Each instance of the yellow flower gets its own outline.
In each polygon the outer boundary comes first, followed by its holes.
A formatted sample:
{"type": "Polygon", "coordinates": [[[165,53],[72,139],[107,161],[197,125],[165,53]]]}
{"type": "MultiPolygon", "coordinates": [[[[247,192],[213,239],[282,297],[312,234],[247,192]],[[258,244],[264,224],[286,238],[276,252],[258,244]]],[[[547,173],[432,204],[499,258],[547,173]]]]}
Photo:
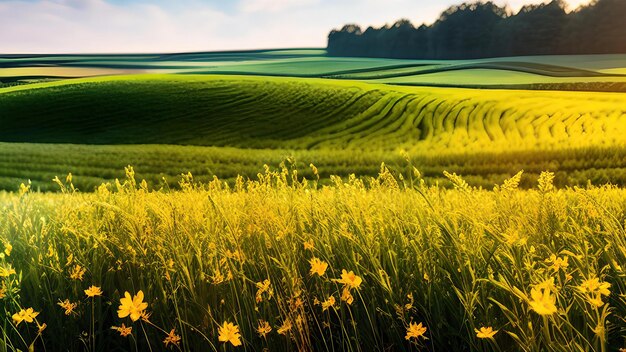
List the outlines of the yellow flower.
{"type": "Polygon", "coordinates": [[[555,290],[556,288],[555,284],[554,283],[554,279],[555,278],[551,277],[534,286],[535,289],[548,289],[551,291],[555,290]]]}
{"type": "Polygon", "coordinates": [[[281,327],[278,328],[277,332],[282,335],[284,335],[291,330],[292,326],[290,319],[286,319],[283,323],[281,327]]]}
{"type": "Polygon", "coordinates": [[[176,345],[178,346],[181,340],[181,337],[175,334],[175,329],[171,329],[171,330],[163,342],[164,343],[166,347],[170,344],[176,345]]]}
{"type": "Polygon", "coordinates": [[[409,328],[407,329],[407,333],[405,337],[406,340],[410,340],[412,338],[417,339],[420,337],[424,338],[422,339],[427,339],[424,335],[427,330],[427,329],[421,322],[418,324],[411,322],[409,328]]]}
{"type": "Polygon", "coordinates": [[[344,287],[342,292],[341,299],[341,300],[346,302],[349,305],[353,304],[354,298],[350,292],[351,291],[347,288],[349,287],[344,287]]]}
{"type": "Polygon", "coordinates": [[[578,289],[583,293],[598,293],[602,295],[606,296],[610,295],[610,290],[611,284],[606,282],[602,282],[597,278],[591,278],[582,282],[578,289]]]}
{"type": "Polygon", "coordinates": [[[529,303],[532,309],[537,313],[541,315],[549,315],[553,314],[557,312],[557,307],[555,306],[556,298],[555,296],[551,295],[550,288],[532,288],[531,291],[531,300],[529,303]]]}
{"type": "Polygon", "coordinates": [[[123,323],[121,327],[113,326],[110,328],[117,331],[120,333],[120,336],[125,337],[131,334],[132,332],[132,327],[126,327],[123,323]]]}
{"type": "Polygon", "coordinates": [[[261,337],[265,338],[267,334],[269,334],[272,330],[272,328],[268,322],[260,319],[259,324],[256,330],[260,337],[261,337]]]}
{"type": "Polygon", "coordinates": [[[604,304],[604,303],[600,294],[599,293],[594,296],[588,295],[587,296],[587,301],[592,305],[599,308],[600,306],[601,308],[604,304]]]}
{"type": "Polygon", "coordinates": [[[491,327],[481,327],[480,330],[476,329],[475,328],[476,336],[479,338],[483,339],[487,338],[490,339],[499,331],[497,330],[493,330],[493,328],[491,327]]]}
{"type": "Polygon", "coordinates": [[[148,307],[148,303],[143,302],[144,295],[141,290],[131,299],[130,292],[125,292],[125,297],[120,299],[120,305],[118,309],[118,318],[124,318],[130,315],[131,321],[137,321],[141,317],[144,310],[148,307]]]}
{"type": "Polygon", "coordinates": [[[2,299],[6,297],[6,288],[3,283],[3,285],[4,286],[0,287],[0,299],[2,299]]]}
{"type": "Polygon", "coordinates": [[[336,302],[335,297],[331,295],[327,300],[321,303],[321,304],[323,311],[325,311],[329,308],[334,307],[334,306],[336,302]]]}
{"type": "Polygon", "coordinates": [[[598,338],[604,339],[605,337],[606,331],[605,326],[601,323],[600,322],[593,330],[593,331],[598,338]]]}
{"type": "Polygon", "coordinates": [[[359,288],[361,283],[362,283],[362,279],[359,276],[355,275],[353,271],[348,272],[344,269],[343,271],[342,269],[341,279],[334,279],[335,282],[341,283],[350,288],[354,288],[357,289],[359,288]]]}
{"type": "Polygon", "coordinates": [[[0,277],[8,277],[11,275],[17,274],[16,273],[16,271],[9,265],[7,266],[0,266],[0,277]]]}
{"type": "Polygon", "coordinates": [[[267,291],[269,291],[271,283],[272,282],[268,279],[266,279],[262,282],[258,282],[257,281],[256,286],[258,289],[257,294],[261,294],[267,291]]]}
{"type": "Polygon", "coordinates": [[[12,251],[13,247],[10,243],[7,242],[5,245],[5,248],[4,253],[8,256],[10,256],[12,251]]]}
{"type": "Polygon", "coordinates": [[[327,270],[328,264],[325,262],[315,257],[313,257],[309,262],[311,266],[310,271],[310,275],[317,274],[318,276],[322,276],[324,275],[326,270],[327,270]]]}
{"type": "Polygon", "coordinates": [[[565,256],[561,258],[556,256],[557,255],[552,254],[548,260],[547,258],[545,262],[552,263],[551,268],[553,271],[558,272],[561,268],[564,269],[568,267],[568,256],[565,256]]]}
{"type": "Polygon", "coordinates": [[[73,303],[68,300],[70,299],[67,299],[63,301],[59,301],[57,304],[65,310],[65,315],[69,315],[75,313],[74,310],[77,306],[77,303],[73,303]]]}
{"type": "Polygon", "coordinates": [[[22,321],[24,321],[28,323],[32,323],[39,313],[34,311],[33,308],[29,308],[25,310],[21,308],[20,312],[19,312],[12,315],[12,319],[15,324],[15,325],[19,325],[22,321]]]}
{"type": "Polygon", "coordinates": [[[240,340],[241,336],[239,332],[239,327],[231,323],[224,322],[224,324],[218,328],[218,334],[219,334],[218,338],[220,342],[230,342],[234,346],[239,346],[242,344],[240,340]]]}
{"type": "Polygon", "coordinates": [[[256,301],[257,303],[262,301],[263,299],[262,297],[263,293],[267,292],[270,298],[270,300],[273,294],[273,290],[271,288],[271,282],[268,278],[262,282],[258,282],[257,281],[256,286],[258,289],[256,293],[256,301]]]}
{"type": "Polygon", "coordinates": [[[89,297],[101,296],[103,292],[102,292],[100,287],[94,286],[93,285],[88,288],[89,289],[84,290],[84,291],[88,298],[89,297]]]}
{"type": "Polygon", "coordinates": [[[314,248],[314,242],[311,240],[307,241],[306,240],[303,244],[305,250],[313,250],[314,248]]]}
{"type": "Polygon", "coordinates": [[[83,277],[86,271],[87,270],[79,265],[75,265],[73,268],[73,269],[70,274],[70,278],[76,280],[82,281],[83,279],[83,277]]]}

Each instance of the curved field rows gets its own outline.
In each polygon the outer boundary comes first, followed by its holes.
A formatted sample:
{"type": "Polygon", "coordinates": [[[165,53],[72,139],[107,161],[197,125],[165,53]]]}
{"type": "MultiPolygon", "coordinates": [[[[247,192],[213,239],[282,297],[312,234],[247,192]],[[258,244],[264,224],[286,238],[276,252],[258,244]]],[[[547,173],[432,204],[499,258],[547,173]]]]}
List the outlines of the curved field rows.
{"type": "Polygon", "coordinates": [[[230,76],[195,76],[143,75],[74,80],[0,89],[0,141],[19,142],[43,142],[89,144],[174,144],[228,146],[251,148],[361,148],[365,149],[426,148],[468,148],[493,146],[517,149],[548,147],[599,145],[623,145],[626,139],[626,98],[623,94],[559,92],[510,91],[398,87],[332,80],[230,76]]]}

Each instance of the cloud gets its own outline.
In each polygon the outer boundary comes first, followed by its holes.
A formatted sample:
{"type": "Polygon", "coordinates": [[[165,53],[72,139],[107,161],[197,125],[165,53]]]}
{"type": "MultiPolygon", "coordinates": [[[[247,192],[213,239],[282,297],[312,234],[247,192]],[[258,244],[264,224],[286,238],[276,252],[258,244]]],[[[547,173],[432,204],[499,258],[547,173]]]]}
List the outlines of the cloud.
{"type": "Polygon", "coordinates": [[[239,5],[239,9],[245,13],[258,12],[278,12],[283,11],[294,8],[313,5],[319,2],[318,0],[242,0],[239,5]]]}
{"type": "Polygon", "coordinates": [[[31,2],[21,1],[0,1],[0,40],[2,52],[23,53],[46,52],[150,52],[202,50],[203,47],[216,47],[227,44],[227,38],[217,34],[220,27],[230,20],[227,15],[206,7],[179,10],[175,12],[166,11],[158,5],[138,3],[129,5],[117,5],[101,0],[39,0],[31,2]]]}

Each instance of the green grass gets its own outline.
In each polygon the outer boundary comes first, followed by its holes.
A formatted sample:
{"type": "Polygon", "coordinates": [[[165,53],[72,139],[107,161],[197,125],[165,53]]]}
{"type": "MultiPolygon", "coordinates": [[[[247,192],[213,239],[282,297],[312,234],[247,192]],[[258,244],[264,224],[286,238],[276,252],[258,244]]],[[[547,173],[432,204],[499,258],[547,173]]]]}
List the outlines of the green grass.
{"type": "Polygon", "coordinates": [[[599,147],[551,150],[506,151],[440,152],[414,152],[407,154],[397,151],[368,151],[348,149],[292,150],[249,149],[166,145],[120,145],[116,146],[7,143],[0,143],[0,189],[16,191],[21,183],[31,183],[34,190],[47,191],[58,191],[59,187],[50,181],[55,177],[62,177],[71,172],[75,186],[88,193],[103,183],[111,183],[124,177],[124,166],[134,165],[138,179],[145,179],[150,188],[177,188],[182,175],[191,172],[197,181],[208,182],[216,176],[232,184],[238,175],[255,180],[259,172],[264,172],[264,163],[276,170],[282,162],[298,170],[300,175],[310,180],[316,179],[309,165],[314,164],[318,169],[322,184],[328,184],[330,175],[338,175],[345,178],[354,173],[360,177],[377,175],[382,161],[395,173],[409,172],[409,162],[418,167],[428,184],[451,185],[443,175],[444,171],[454,172],[463,176],[469,184],[489,189],[521,170],[525,170],[520,186],[524,188],[536,187],[536,177],[544,170],[556,172],[555,183],[558,187],[573,186],[586,186],[588,181],[594,185],[613,184],[626,185],[626,148],[610,147],[599,147]]]}
{"type": "Polygon", "coordinates": [[[0,56],[0,76],[10,76],[16,78],[25,75],[51,77],[56,75],[87,76],[104,74],[99,69],[117,70],[121,73],[135,72],[140,73],[150,72],[157,73],[253,75],[310,78],[330,78],[368,80],[392,84],[435,85],[474,87],[478,86],[509,87],[528,89],[542,89],[544,84],[558,84],[562,90],[609,90],[623,91],[623,85],[611,85],[607,83],[625,83],[626,55],[539,56],[483,59],[474,60],[401,60],[370,58],[328,57],[323,49],[285,49],[279,50],[138,55],[58,55],[23,57],[0,56]],[[602,88],[582,83],[604,83],[602,88]],[[50,69],[41,68],[46,64],[50,69]]]}
{"type": "Polygon", "coordinates": [[[300,171],[310,176],[308,165],[312,163],[319,167],[324,177],[334,174],[346,177],[350,174],[375,175],[383,161],[400,171],[405,165],[403,150],[424,170],[430,183],[439,181],[444,170],[465,175],[471,184],[488,188],[524,168],[531,177],[544,170],[556,171],[558,186],[608,183],[624,184],[624,98],[621,94],[400,87],[336,80],[222,76],[137,75],[57,81],[0,89],[0,141],[9,142],[0,144],[0,188],[12,189],[31,178],[35,188],[46,190],[55,189],[48,181],[55,176],[74,173],[82,190],[92,190],[101,183],[116,179],[125,165],[133,165],[152,187],[160,187],[163,178],[175,186],[179,175],[190,171],[207,181],[214,175],[227,179],[242,175],[252,178],[267,164],[275,167],[288,157],[296,157],[300,171]]]}
{"type": "Polygon", "coordinates": [[[377,150],[451,148],[472,148],[478,145],[502,149],[578,147],[593,145],[623,145],[626,126],[623,122],[623,95],[607,93],[543,92],[397,87],[336,80],[226,76],[138,75],[69,80],[0,89],[1,141],[91,144],[174,144],[260,148],[318,149],[323,148],[355,148],[377,150]]]}

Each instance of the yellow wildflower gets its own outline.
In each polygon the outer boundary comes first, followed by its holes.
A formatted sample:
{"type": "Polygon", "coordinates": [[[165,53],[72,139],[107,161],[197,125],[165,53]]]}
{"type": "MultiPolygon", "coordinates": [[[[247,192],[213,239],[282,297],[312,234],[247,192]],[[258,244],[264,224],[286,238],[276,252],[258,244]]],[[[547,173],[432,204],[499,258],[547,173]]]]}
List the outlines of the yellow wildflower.
{"type": "Polygon", "coordinates": [[[352,271],[348,272],[344,269],[343,271],[342,269],[341,279],[334,279],[333,281],[343,284],[348,287],[351,288],[358,289],[362,283],[362,279],[358,276],[352,271]]]}
{"type": "Polygon", "coordinates": [[[101,296],[103,292],[102,292],[100,287],[94,286],[93,285],[88,288],[89,289],[84,290],[84,291],[88,298],[89,297],[101,296]]]}
{"type": "Polygon", "coordinates": [[[311,240],[307,241],[306,240],[303,244],[305,250],[313,250],[314,248],[314,242],[311,240]]]}
{"type": "Polygon", "coordinates": [[[268,279],[266,279],[262,282],[257,282],[256,285],[257,289],[258,289],[256,293],[256,301],[257,303],[262,301],[262,297],[263,293],[267,292],[270,298],[272,297],[273,291],[271,288],[271,281],[268,279]]]}
{"type": "Polygon", "coordinates": [[[256,286],[258,289],[257,294],[260,294],[270,290],[271,281],[268,279],[266,279],[262,282],[258,282],[257,281],[256,286]]]}
{"type": "Polygon", "coordinates": [[[16,273],[16,271],[9,265],[7,266],[0,266],[0,277],[8,277],[11,275],[17,274],[16,273]]]}
{"type": "Polygon", "coordinates": [[[225,277],[224,276],[219,269],[216,269],[212,278],[213,282],[213,284],[217,285],[225,281],[225,277]]]}
{"type": "Polygon", "coordinates": [[[164,343],[166,347],[170,344],[172,344],[178,346],[182,338],[175,333],[175,329],[171,329],[171,330],[163,342],[164,343]]]}
{"type": "Polygon", "coordinates": [[[259,320],[259,324],[256,330],[260,337],[261,337],[265,338],[267,334],[269,334],[272,330],[272,328],[268,322],[263,320],[259,320]]]}
{"type": "Polygon", "coordinates": [[[220,342],[230,342],[234,346],[239,346],[242,344],[240,340],[241,336],[239,332],[239,327],[231,323],[225,322],[224,321],[223,325],[218,328],[218,334],[219,334],[218,338],[220,342]]]}
{"type": "Polygon", "coordinates": [[[328,264],[325,262],[315,257],[313,257],[309,262],[311,266],[310,271],[310,275],[318,274],[316,275],[321,276],[323,276],[324,275],[326,270],[327,270],[328,264]]]}
{"type": "Polygon", "coordinates": [[[331,295],[327,300],[321,303],[321,304],[323,311],[325,311],[329,308],[334,307],[334,306],[336,302],[335,297],[331,295]]]}
{"type": "Polygon", "coordinates": [[[74,310],[77,306],[77,303],[73,303],[68,300],[70,299],[67,299],[63,301],[59,301],[57,304],[65,310],[65,315],[69,315],[68,316],[74,313],[75,313],[74,310]]]}
{"type": "Polygon", "coordinates": [[[578,289],[583,293],[598,293],[602,295],[606,296],[610,295],[610,290],[611,284],[606,282],[601,282],[596,276],[595,278],[591,278],[582,282],[578,289]]]}
{"type": "Polygon", "coordinates": [[[113,326],[110,328],[117,331],[120,333],[120,336],[125,337],[131,334],[132,332],[132,327],[126,327],[123,323],[121,327],[113,326]]]}
{"type": "Polygon", "coordinates": [[[296,297],[298,298],[294,298],[290,299],[290,303],[291,307],[292,310],[296,310],[301,309],[304,305],[304,303],[300,297],[296,297]]]}
{"type": "Polygon", "coordinates": [[[72,270],[70,274],[70,278],[76,280],[82,281],[83,279],[83,277],[86,271],[87,270],[79,265],[75,265],[72,270]]]}
{"type": "Polygon", "coordinates": [[[412,293],[408,293],[410,294],[407,294],[407,298],[409,299],[409,303],[405,304],[404,308],[407,310],[411,310],[413,307],[414,302],[414,298],[412,293]]]}
{"type": "Polygon", "coordinates": [[[424,335],[427,330],[427,329],[421,322],[418,324],[411,322],[409,328],[407,328],[407,333],[405,337],[406,340],[410,340],[412,338],[417,339],[420,337],[424,338],[422,339],[427,339],[424,335]]]}
{"type": "Polygon", "coordinates": [[[10,243],[7,242],[5,245],[5,248],[4,253],[8,256],[10,256],[12,251],[13,247],[10,243]]]}
{"type": "Polygon", "coordinates": [[[286,335],[286,333],[290,331],[292,327],[292,323],[291,323],[290,319],[286,319],[283,323],[278,329],[277,332],[282,335],[286,335]]]}
{"type": "Polygon", "coordinates": [[[6,288],[3,283],[3,285],[4,286],[0,287],[0,299],[2,299],[6,297],[6,292],[7,292],[6,288]]]}
{"type": "Polygon", "coordinates": [[[592,305],[599,308],[600,306],[601,308],[604,304],[604,303],[600,294],[599,293],[594,296],[588,295],[587,296],[587,301],[592,305]]]}
{"type": "Polygon", "coordinates": [[[492,339],[494,335],[499,331],[497,330],[493,330],[493,328],[491,327],[481,327],[479,331],[479,329],[475,329],[476,335],[478,338],[485,339],[485,338],[492,339]]]}
{"type": "Polygon", "coordinates": [[[600,322],[593,330],[593,331],[598,338],[604,339],[605,337],[606,331],[605,326],[601,323],[600,322]]]}
{"type": "Polygon", "coordinates": [[[140,316],[140,319],[145,322],[148,323],[150,323],[150,320],[149,320],[152,314],[152,313],[145,311],[143,311],[140,316]]]}
{"type": "Polygon", "coordinates": [[[118,309],[118,318],[124,318],[130,315],[131,321],[137,321],[141,317],[144,310],[148,307],[148,303],[143,302],[144,295],[141,289],[132,299],[129,292],[125,292],[125,297],[120,299],[120,305],[118,309]]]}
{"type": "Polygon", "coordinates": [[[349,287],[344,287],[342,292],[341,299],[341,300],[346,302],[349,305],[353,304],[354,298],[350,292],[351,291],[347,288],[349,287]]]}
{"type": "Polygon", "coordinates": [[[549,315],[553,314],[557,312],[557,308],[555,305],[556,297],[551,294],[550,288],[545,288],[538,287],[531,289],[531,299],[529,303],[532,309],[537,313],[541,315],[549,315]]]}
{"type": "Polygon", "coordinates": [[[12,319],[15,324],[15,325],[19,325],[22,321],[24,321],[28,323],[32,323],[37,316],[38,316],[39,312],[35,312],[33,308],[27,308],[26,310],[22,309],[19,312],[12,315],[12,319]]]}
{"type": "Polygon", "coordinates": [[[47,328],[47,324],[45,323],[44,323],[40,325],[38,324],[37,323],[38,330],[38,334],[42,334],[45,329],[47,328]]]}
{"type": "Polygon", "coordinates": [[[551,291],[555,291],[556,289],[556,287],[554,283],[554,279],[555,278],[551,277],[534,286],[534,288],[539,289],[548,289],[551,291]]]}
{"type": "Polygon", "coordinates": [[[558,272],[561,269],[566,269],[568,266],[568,256],[560,257],[555,256],[557,255],[552,254],[549,259],[545,259],[547,263],[552,263],[551,267],[550,267],[554,272],[558,272]]]}

